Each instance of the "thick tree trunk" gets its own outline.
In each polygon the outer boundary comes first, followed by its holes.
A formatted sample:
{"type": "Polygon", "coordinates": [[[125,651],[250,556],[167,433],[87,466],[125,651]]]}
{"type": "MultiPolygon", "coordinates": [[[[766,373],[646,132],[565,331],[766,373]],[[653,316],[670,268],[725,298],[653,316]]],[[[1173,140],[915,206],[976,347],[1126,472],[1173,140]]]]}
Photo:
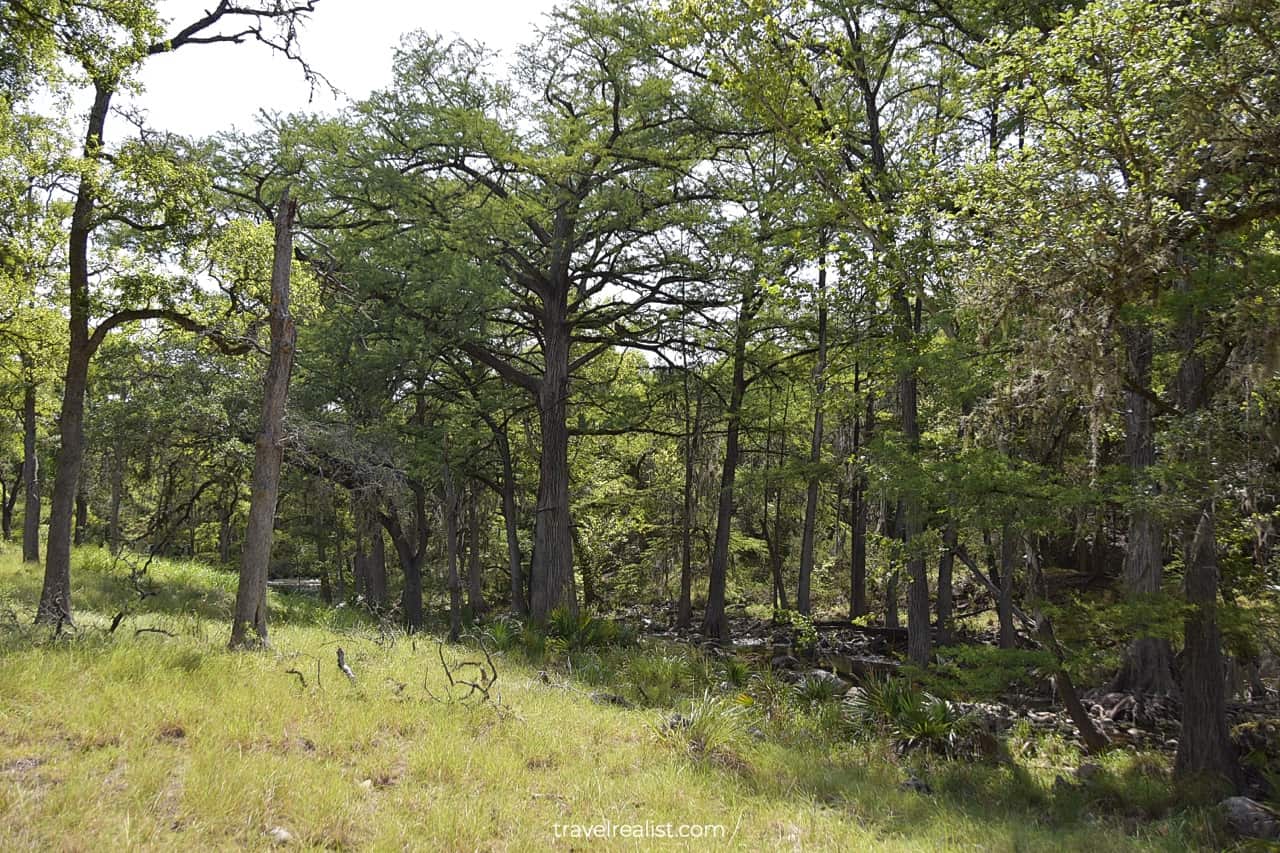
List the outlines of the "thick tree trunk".
{"type": "MultiPolygon", "coordinates": [[[[1184,622],[1181,729],[1175,763],[1175,774],[1185,777],[1199,776],[1219,780],[1238,791],[1244,778],[1228,729],[1222,646],[1216,611],[1219,592],[1219,569],[1215,525],[1216,519],[1212,496],[1201,500],[1199,517],[1192,536],[1184,540],[1184,592],[1190,608],[1184,622]]],[[[1203,324],[1197,313],[1190,313],[1179,326],[1179,344],[1185,354],[1174,385],[1178,406],[1185,416],[1199,411],[1207,405],[1206,370],[1203,358],[1197,350],[1203,324]]],[[[1212,486],[1206,482],[1204,493],[1211,494],[1212,486]]]]}
{"type": "MultiPolygon", "coordinates": [[[[1126,458],[1132,483],[1139,492],[1148,493],[1153,487],[1146,482],[1147,471],[1155,463],[1155,434],[1152,402],[1147,395],[1150,385],[1153,356],[1153,335],[1149,326],[1135,324],[1124,328],[1128,365],[1126,392],[1125,435],[1126,458]]],[[[1128,594],[1137,598],[1160,593],[1163,567],[1161,528],[1155,514],[1144,506],[1135,506],[1130,513],[1124,564],[1124,580],[1128,594]]],[[[1166,638],[1140,637],[1132,642],[1112,686],[1115,691],[1155,694],[1167,694],[1174,691],[1171,648],[1166,638]]]]}
{"type": "MultiPolygon", "coordinates": [[[[906,549],[906,568],[909,581],[908,592],[908,657],[917,665],[927,665],[931,656],[930,602],[924,553],[919,550],[916,541],[922,532],[922,496],[909,492],[902,499],[903,542],[906,549]]],[[[918,384],[915,366],[910,366],[899,373],[898,392],[903,436],[912,455],[919,453],[920,433],[918,414],[918,384]]],[[[905,343],[911,343],[919,325],[920,301],[917,299],[914,320],[905,295],[900,292],[896,300],[899,305],[899,338],[905,343]]]]}
{"type": "Polygon", "coordinates": [[[544,623],[553,610],[564,606],[577,613],[573,576],[574,565],[569,496],[568,444],[569,438],[566,411],[569,383],[570,328],[566,318],[568,285],[565,281],[562,286],[556,288],[558,298],[548,298],[544,304],[544,372],[537,394],[541,432],[541,444],[538,491],[535,522],[530,616],[535,623],[544,623]]]}
{"type": "Polygon", "coordinates": [[[292,231],[297,205],[291,201],[287,187],[281,197],[275,219],[275,242],[272,272],[270,317],[271,353],[265,378],[261,425],[255,444],[255,460],[251,483],[251,493],[230,642],[232,649],[269,644],[267,625],[267,583],[283,453],[283,424],[296,342],[296,328],[289,309],[293,235],[292,231]]]}
{"type": "Polygon", "coordinates": [[[728,638],[728,628],[725,616],[725,600],[730,534],[734,511],[734,488],[740,451],[739,436],[742,404],[747,384],[745,374],[746,348],[754,313],[755,291],[749,290],[744,293],[735,333],[732,372],[732,385],[727,416],[725,455],[722,468],[717,506],[716,529],[709,575],[707,600],[701,630],[705,637],[723,640],[728,638]]]}
{"type": "Polygon", "coordinates": [[[1179,776],[1209,776],[1225,782],[1234,789],[1238,789],[1242,781],[1241,769],[1228,731],[1221,640],[1216,615],[1219,576],[1214,512],[1211,500],[1202,506],[1199,522],[1185,553],[1185,591],[1191,610],[1185,620],[1185,645],[1183,654],[1182,703],[1181,728],[1174,769],[1179,776]]]}
{"type": "Polygon", "coordinates": [[[399,510],[392,499],[387,498],[387,512],[380,515],[382,523],[392,540],[400,562],[404,579],[402,594],[402,608],[407,631],[412,634],[420,631],[424,625],[423,602],[422,565],[426,555],[428,536],[425,493],[419,486],[411,486],[414,496],[414,516],[417,542],[411,541],[401,525],[399,510]]]}
{"type": "Polygon", "coordinates": [[[362,567],[362,577],[367,606],[375,613],[384,612],[388,605],[388,598],[385,543],[377,508],[371,497],[361,503],[360,520],[363,527],[362,544],[364,550],[362,567]]]}
{"type": "Polygon", "coordinates": [[[813,374],[814,382],[814,414],[809,463],[810,469],[807,485],[805,511],[803,523],[798,586],[796,603],[798,612],[807,615],[811,612],[811,581],[814,564],[816,521],[820,488],[819,466],[821,462],[824,425],[825,379],[827,356],[827,309],[825,295],[827,269],[824,255],[820,263],[817,286],[819,304],[818,317],[818,355],[813,374]]]}
{"type": "Polygon", "coordinates": [[[480,541],[481,531],[478,494],[473,494],[468,506],[468,535],[467,605],[473,617],[478,617],[489,609],[483,595],[483,583],[480,541]]]}
{"type": "Polygon", "coordinates": [[[41,508],[38,452],[37,443],[36,385],[31,374],[32,367],[29,358],[24,355],[23,361],[24,375],[23,422],[23,480],[25,493],[23,535],[23,562],[39,562],[39,533],[41,508]]]}

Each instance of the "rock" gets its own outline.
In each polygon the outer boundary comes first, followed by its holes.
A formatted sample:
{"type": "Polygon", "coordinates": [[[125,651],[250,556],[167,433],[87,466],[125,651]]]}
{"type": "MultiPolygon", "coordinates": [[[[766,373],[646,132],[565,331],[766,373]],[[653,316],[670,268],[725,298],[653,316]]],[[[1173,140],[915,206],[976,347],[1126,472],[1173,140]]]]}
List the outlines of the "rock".
{"type": "Polygon", "coordinates": [[[677,713],[673,713],[664,719],[662,727],[664,731],[671,732],[687,728],[692,724],[692,720],[684,715],[677,713]]]}
{"type": "Polygon", "coordinates": [[[610,705],[628,709],[633,708],[634,704],[623,696],[616,694],[604,692],[595,692],[591,694],[591,698],[595,703],[610,705]]]}
{"type": "Polygon", "coordinates": [[[273,844],[282,845],[291,844],[294,840],[293,834],[285,828],[280,826],[276,826],[269,829],[266,834],[271,840],[273,844]]]}
{"type": "Polygon", "coordinates": [[[770,663],[771,668],[777,670],[794,670],[800,666],[800,661],[791,655],[786,654],[773,657],[770,663]]]}
{"type": "Polygon", "coordinates": [[[1227,824],[1238,836],[1266,840],[1280,840],[1280,818],[1264,806],[1247,797],[1237,796],[1223,800],[1219,805],[1224,814],[1227,824]]]}
{"type": "Polygon", "coordinates": [[[820,669],[813,669],[807,673],[806,678],[808,680],[831,684],[837,696],[843,696],[852,688],[852,684],[834,673],[820,669]]]}
{"type": "Polygon", "coordinates": [[[899,789],[906,791],[912,791],[923,794],[933,794],[930,786],[924,781],[911,774],[905,781],[900,784],[899,789]]]}
{"type": "Polygon", "coordinates": [[[1082,783],[1088,783],[1100,777],[1104,770],[1100,765],[1092,763],[1085,763],[1076,768],[1074,772],[1075,778],[1082,783]]]}

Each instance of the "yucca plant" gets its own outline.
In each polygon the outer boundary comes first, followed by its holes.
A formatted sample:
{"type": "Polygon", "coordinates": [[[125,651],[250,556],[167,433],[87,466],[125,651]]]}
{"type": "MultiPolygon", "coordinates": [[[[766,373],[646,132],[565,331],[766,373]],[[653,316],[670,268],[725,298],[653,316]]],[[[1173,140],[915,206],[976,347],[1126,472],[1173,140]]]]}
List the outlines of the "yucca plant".
{"type": "Polygon", "coordinates": [[[676,741],[696,755],[710,755],[725,752],[741,739],[745,730],[744,707],[732,698],[715,695],[709,691],[704,691],[703,696],[690,702],[687,713],[675,715],[667,720],[660,729],[660,733],[669,740],[676,741]]]}
{"type": "Polygon", "coordinates": [[[813,706],[832,702],[840,695],[839,682],[833,679],[810,676],[806,676],[794,685],[793,689],[798,700],[803,704],[813,706]]]}

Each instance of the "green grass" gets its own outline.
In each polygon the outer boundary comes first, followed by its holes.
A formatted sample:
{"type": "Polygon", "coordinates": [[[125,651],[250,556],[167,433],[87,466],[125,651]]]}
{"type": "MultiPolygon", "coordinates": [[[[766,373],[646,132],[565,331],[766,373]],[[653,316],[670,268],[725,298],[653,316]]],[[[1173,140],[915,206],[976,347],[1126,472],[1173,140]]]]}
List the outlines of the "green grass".
{"type": "MultiPolygon", "coordinates": [[[[390,635],[346,609],[334,611],[306,599],[272,594],[272,651],[234,654],[225,649],[235,579],[193,563],[153,562],[148,576],[158,594],[139,600],[126,569],[91,549],[78,553],[73,573],[78,632],[58,637],[29,625],[39,587],[39,567],[22,566],[11,546],[0,552],[0,849],[262,849],[272,828],[283,827],[306,848],[476,850],[606,849],[1013,850],[1181,850],[1222,846],[1205,811],[1172,808],[1158,768],[1109,765],[1097,794],[1053,788],[1058,765],[1038,754],[1012,765],[963,764],[914,753],[902,759],[881,739],[849,737],[835,703],[790,703],[785,692],[732,709],[730,703],[744,688],[722,682],[724,672],[682,650],[647,647],[582,653],[578,675],[549,651],[533,666],[519,643],[496,655],[501,705],[449,703],[435,636],[390,635]],[[554,823],[723,824],[728,837],[721,842],[625,839],[572,842],[554,837],[554,823]],[[624,679],[630,671],[661,687],[671,706],[628,709],[593,701],[591,683],[618,680],[613,692],[636,695],[624,679]],[[932,796],[898,789],[908,770],[931,782],[932,796]],[[662,728],[676,710],[694,716],[687,737],[662,728]],[[1118,809],[1107,799],[1131,782],[1142,789],[1134,803],[1118,809]],[[343,646],[358,681],[349,683],[335,666],[336,647],[343,646]],[[112,617],[128,606],[128,615],[114,633],[107,633],[112,617]]],[[[476,649],[454,645],[443,652],[453,662],[477,657],[476,649]]]]}

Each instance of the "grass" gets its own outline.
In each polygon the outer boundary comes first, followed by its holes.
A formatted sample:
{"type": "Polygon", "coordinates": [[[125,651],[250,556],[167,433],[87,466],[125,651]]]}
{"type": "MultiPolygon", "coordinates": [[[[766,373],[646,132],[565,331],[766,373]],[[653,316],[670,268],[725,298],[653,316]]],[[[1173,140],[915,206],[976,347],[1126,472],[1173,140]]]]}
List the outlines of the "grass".
{"type": "MultiPolygon", "coordinates": [[[[767,698],[732,704],[738,693],[768,690],[767,679],[725,678],[725,670],[676,647],[581,652],[583,677],[634,696],[627,672],[658,686],[670,706],[625,708],[592,700],[592,688],[544,648],[536,666],[512,637],[496,656],[501,704],[448,702],[435,637],[390,634],[350,611],[272,593],[272,652],[232,653],[225,650],[234,578],[196,563],[154,562],[148,575],[158,594],[139,600],[124,568],[91,549],[77,553],[73,573],[78,632],[58,637],[30,626],[40,575],[10,547],[0,552],[0,850],[266,848],[278,826],[303,848],[485,850],[598,849],[1025,850],[1181,850],[1222,846],[1207,811],[1171,808],[1159,767],[1109,764],[1097,791],[1060,791],[1052,783],[1061,766],[1041,754],[1005,765],[962,764],[920,754],[903,759],[881,739],[847,737],[836,701],[792,702],[777,684],[767,698]],[[727,836],[719,842],[622,838],[587,841],[556,837],[555,824],[604,822],[616,824],[721,824],[727,836]],[[932,796],[898,789],[908,770],[931,782],[932,796]],[[343,646],[358,680],[349,683],[336,669],[336,647],[343,646]],[[1130,808],[1108,804],[1132,782],[1142,790],[1130,808]],[[692,720],[684,734],[672,737],[669,717],[679,711],[692,720]],[[130,614],[108,634],[112,617],[127,606],[130,614]]],[[[477,657],[474,647],[444,647],[450,662],[477,657]]]]}

